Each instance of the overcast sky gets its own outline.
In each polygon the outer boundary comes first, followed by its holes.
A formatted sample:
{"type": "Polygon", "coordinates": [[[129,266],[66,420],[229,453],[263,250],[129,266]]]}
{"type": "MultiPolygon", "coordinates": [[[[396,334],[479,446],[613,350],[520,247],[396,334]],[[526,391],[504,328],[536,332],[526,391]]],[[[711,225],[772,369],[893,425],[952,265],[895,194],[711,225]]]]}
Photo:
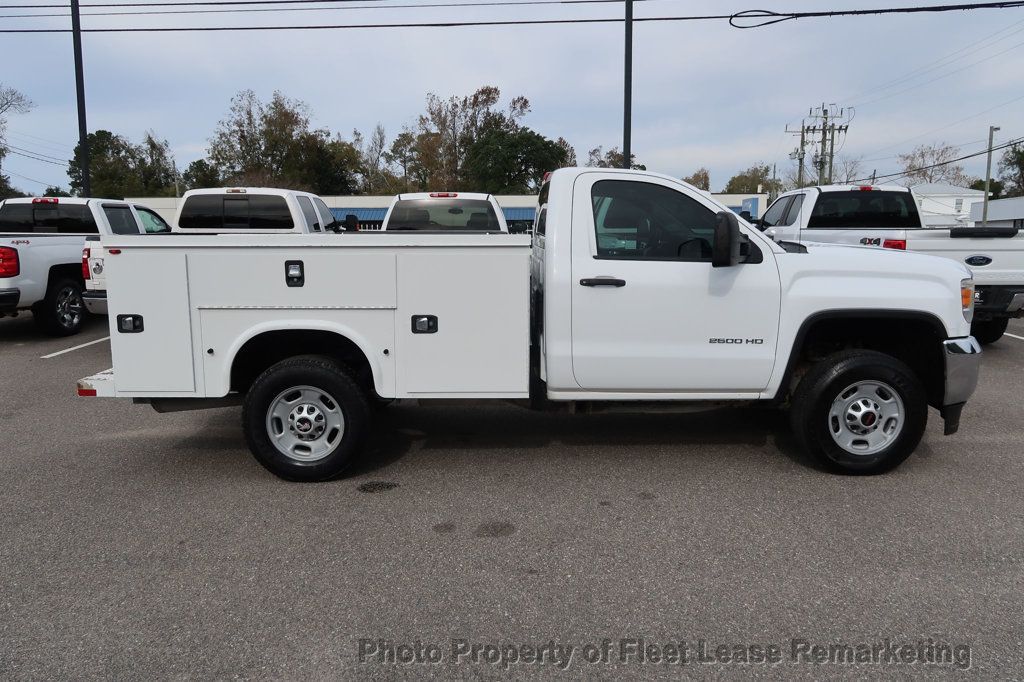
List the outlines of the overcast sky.
{"type": "MultiPolygon", "coordinates": [[[[826,101],[857,110],[841,154],[864,157],[866,173],[897,171],[895,155],[923,142],[946,141],[960,146],[964,154],[983,149],[989,124],[1002,126],[997,141],[1024,135],[1024,8],[947,13],[799,20],[753,30],[732,29],[726,21],[638,23],[634,39],[633,150],[647,168],[681,177],[704,165],[711,170],[712,190],[720,190],[732,174],[759,161],[778,164],[780,177],[788,169],[796,138],[783,130],[797,126],[809,108],[826,101]]],[[[622,24],[573,25],[427,29],[423,28],[221,33],[86,34],[84,52],[89,130],[108,129],[138,141],[147,129],[169,140],[180,169],[203,155],[209,136],[237,91],[249,87],[266,100],[275,89],[310,104],[315,125],[350,135],[353,128],[367,132],[380,121],[391,137],[422,112],[426,93],[466,95],[485,83],[500,87],[504,98],[524,94],[533,106],[524,123],[548,137],[566,137],[583,160],[591,147],[622,145],[622,24]]],[[[69,159],[78,134],[70,34],[0,34],[0,82],[16,87],[37,103],[32,113],[9,117],[8,144],[46,156],[69,159]]],[[[621,15],[622,5],[617,4],[417,9],[343,9],[120,17],[83,16],[83,27],[392,23],[418,21],[609,17],[621,15]]],[[[636,3],[636,17],[718,13],[759,8],[794,11],[935,4],[936,0],[804,0],[768,1],[647,0],[636,3]]],[[[46,184],[68,185],[63,167],[10,154],[3,164],[15,187],[37,193],[46,184]]],[[[0,18],[3,28],[66,27],[71,21],[61,18],[0,18]]],[[[984,175],[984,156],[964,163],[969,174],[984,175]]],[[[50,4],[55,0],[3,0],[0,9],[10,4],[50,4]]],[[[440,0],[388,0],[377,5],[434,2],[440,0]]]]}

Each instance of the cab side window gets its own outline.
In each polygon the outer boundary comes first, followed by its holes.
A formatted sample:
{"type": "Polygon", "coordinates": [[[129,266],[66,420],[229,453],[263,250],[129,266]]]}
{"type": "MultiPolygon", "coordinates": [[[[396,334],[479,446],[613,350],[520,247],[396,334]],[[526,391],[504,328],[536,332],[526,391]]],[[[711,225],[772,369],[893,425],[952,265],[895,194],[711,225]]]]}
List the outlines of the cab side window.
{"type": "Polygon", "coordinates": [[[769,208],[761,219],[761,225],[765,228],[788,224],[783,221],[787,215],[787,210],[792,202],[792,197],[784,197],[779,199],[773,204],[769,208]]]}
{"type": "Polygon", "coordinates": [[[136,210],[141,221],[144,229],[147,234],[160,233],[166,233],[171,231],[170,226],[157,214],[153,211],[147,208],[136,206],[136,210]]]}
{"type": "Polygon", "coordinates": [[[636,181],[602,180],[593,184],[592,201],[597,242],[597,259],[664,260],[699,262],[711,262],[712,248],[716,214],[691,197],[665,186],[636,181]]]}
{"type": "Polygon", "coordinates": [[[783,226],[790,226],[797,223],[804,197],[803,195],[794,195],[787,211],[786,212],[784,221],[780,224],[783,226]]]}
{"type": "Polygon", "coordinates": [[[312,232],[322,232],[323,230],[316,212],[310,199],[304,196],[299,196],[297,199],[307,225],[312,232]]]}
{"type": "Polygon", "coordinates": [[[103,212],[111,228],[113,234],[124,235],[139,234],[138,226],[130,209],[127,205],[103,205],[103,212]]]}

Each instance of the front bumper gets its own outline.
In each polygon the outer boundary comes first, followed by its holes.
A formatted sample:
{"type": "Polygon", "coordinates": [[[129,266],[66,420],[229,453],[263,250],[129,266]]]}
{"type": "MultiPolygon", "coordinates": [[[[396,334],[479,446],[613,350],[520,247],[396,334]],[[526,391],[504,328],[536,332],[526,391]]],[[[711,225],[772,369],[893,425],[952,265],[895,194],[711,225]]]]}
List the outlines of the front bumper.
{"type": "Polygon", "coordinates": [[[17,310],[20,299],[20,289],[0,289],[0,312],[13,312],[17,310]]]}
{"type": "Polygon", "coordinates": [[[1005,317],[1015,318],[1024,316],[1024,286],[978,285],[975,291],[975,306],[974,319],[982,321],[1005,317]]]}
{"type": "Polygon", "coordinates": [[[107,291],[87,290],[82,293],[82,300],[88,312],[98,315],[107,315],[108,311],[107,298],[107,291]]]}
{"type": "Polygon", "coordinates": [[[944,373],[944,394],[941,414],[945,423],[944,433],[948,435],[956,432],[959,426],[959,419],[963,406],[975,391],[977,385],[981,362],[981,345],[971,336],[943,341],[944,373]]]}

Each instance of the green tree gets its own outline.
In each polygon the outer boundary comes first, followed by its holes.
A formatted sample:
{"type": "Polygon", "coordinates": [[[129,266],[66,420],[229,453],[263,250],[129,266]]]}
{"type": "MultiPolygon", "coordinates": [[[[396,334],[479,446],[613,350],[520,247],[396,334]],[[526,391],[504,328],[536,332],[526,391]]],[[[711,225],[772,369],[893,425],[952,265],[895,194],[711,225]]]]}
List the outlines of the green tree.
{"type": "Polygon", "coordinates": [[[778,193],[781,189],[781,182],[771,177],[771,167],[763,163],[758,163],[730,178],[723,192],[730,194],[778,193]]]}
{"type": "Polygon", "coordinates": [[[699,189],[706,191],[710,191],[710,173],[707,168],[701,167],[690,176],[683,178],[683,181],[688,183],[699,189]]]}
{"type": "Polygon", "coordinates": [[[199,159],[191,162],[183,174],[183,182],[185,189],[199,189],[220,187],[222,183],[217,169],[205,159],[199,159]]]}
{"type": "MultiPolygon", "coordinates": [[[[123,198],[129,196],[174,196],[176,192],[174,163],[167,141],[157,139],[152,132],[147,132],[142,144],[136,145],[123,136],[104,130],[99,130],[87,136],[90,155],[90,169],[91,189],[93,196],[107,198],[123,198]]],[[[82,158],[81,145],[76,145],[74,157],[69,163],[68,174],[72,193],[80,196],[82,192],[82,158]]]]}
{"type": "Polygon", "coordinates": [[[538,191],[544,174],[566,164],[567,154],[565,148],[556,141],[552,141],[525,127],[509,130],[504,127],[495,127],[482,133],[468,149],[464,168],[465,174],[464,187],[471,190],[505,194],[526,194],[538,191]]]}
{"type": "Polygon", "coordinates": [[[239,185],[258,185],[307,190],[323,194],[349,194],[357,190],[355,174],[358,166],[358,156],[353,157],[350,144],[332,136],[329,130],[311,128],[308,105],[298,100],[292,100],[276,91],[268,103],[262,103],[252,90],[243,90],[232,99],[228,116],[219,123],[210,142],[208,161],[222,182],[239,185]]]}
{"type": "Polygon", "coordinates": [[[71,197],[72,195],[66,190],[61,187],[57,186],[47,186],[42,195],[42,196],[51,197],[71,197]]]}
{"type": "Polygon", "coordinates": [[[999,175],[1005,189],[1005,195],[1009,197],[1024,196],[1024,144],[1019,143],[1008,147],[1003,154],[998,165],[999,175]]]}
{"type": "MultiPolygon", "coordinates": [[[[624,153],[617,146],[612,148],[605,152],[602,145],[590,150],[588,154],[588,161],[586,165],[589,167],[610,168],[624,168],[624,153]]],[[[636,161],[636,155],[631,153],[630,165],[631,169],[646,170],[646,166],[636,161]]]]}
{"type": "MultiPolygon", "coordinates": [[[[990,199],[997,199],[1002,198],[1005,188],[1004,183],[1001,181],[993,178],[990,182],[990,199]]],[[[975,179],[969,186],[970,189],[981,191],[985,190],[985,179],[975,179]]]]}

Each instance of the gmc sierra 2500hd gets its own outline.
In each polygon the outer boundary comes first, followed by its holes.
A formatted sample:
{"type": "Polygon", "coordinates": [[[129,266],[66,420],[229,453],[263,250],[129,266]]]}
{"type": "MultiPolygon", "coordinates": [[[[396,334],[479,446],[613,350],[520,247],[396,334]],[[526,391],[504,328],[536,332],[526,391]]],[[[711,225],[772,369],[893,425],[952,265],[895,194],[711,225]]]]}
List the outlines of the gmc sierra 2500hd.
{"type": "Polygon", "coordinates": [[[644,410],[757,402],[789,406],[796,438],[805,449],[837,470],[861,474],[884,471],[904,461],[922,438],[930,405],[940,410],[948,434],[957,430],[961,410],[977,383],[981,348],[969,334],[974,292],[968,269],[952,261],[928,256],[837,246],[784,248],[739,219],[724,206],[678,179],[646,172],[603,169],[560,169],[544,182],[533,236],[402,231],[359,233],[338,241],[312,235],[110,236],[107,264],[113,369],[79,381],[79,395],[134,398],[162,411],[243,403],[242,420],[249,447],[259,462],[282,478],[319,481],[342,473],[358,454],[372,423],[370,405],[379,399],[509,399],[533,406],[644,410]]]}

